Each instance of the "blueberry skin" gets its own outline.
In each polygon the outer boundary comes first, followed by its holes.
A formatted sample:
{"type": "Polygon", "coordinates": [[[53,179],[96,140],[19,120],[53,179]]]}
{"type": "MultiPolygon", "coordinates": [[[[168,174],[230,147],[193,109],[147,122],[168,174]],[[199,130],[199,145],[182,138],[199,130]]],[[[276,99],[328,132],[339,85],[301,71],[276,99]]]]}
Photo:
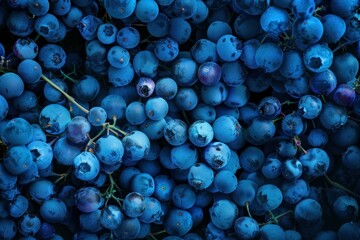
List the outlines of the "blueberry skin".
{"type": "Polygon", "coordinates": [[[290,18],[288,14],[284,9],[276,7],[270,6],[272,7],[267,8],[263,14],[261,15],[260,22],[262,29],[267,33],[272,36],[278,36],[287,30],[289,26],[290,22],[290,18]]]}
{"type": "Polygon", "coordinates": [[[109,51],[107,55],[107,58],[111,66],[115,67],[116,68],[120,68],[120,69],[125,67],[129,64],[130,60],[130,56],[129,52],[125,49],[119,46],[113,46],[109,51]]]}
{"type": "Polygon", "coordinates": [[[175,182],[173,179],[166,175],[159,175],[154,178],[155,186],[154,197],[159,200],[162,201],[169,201],[171,198],[171,194],[175,186],[175,182]]]}
{"type": "Polygon", "coordinates": [[[159,40],[155,42],[155,46],[154,51],[155,54],[159,60],[165,62],[169,62],[175,59],[177,56],[179,52],[179,48],[178,43],[174,40],[170,38],[167,37],[159,40]]]}
{"type": "Polygon", "coordinates": [[[33,156],[33,158],[39,170],[40,169],[41,170],[46,168],[51,164],[53,157],[53,151],[50,145],[47,143],[40,141],[33,141],[26,147],[29,149],[33,156]]]}
{"type": "Polygon", "coordinates": [[[45,221],[52,223],[60,223],[64,221],[67,213],[67,209],[65,203],[60,200],[56,198],[52,198],[52,199],[47,200],[41,205],[40,210],[40,214],[45,221]]]}
{"type": "Polygon", "coordinates": [[[141,225],[139,220],[136,218],[124,218],[120,227],[114,230],[113,232],[116,238],[123,239],[136,239],[137,236],[141,229],[141,225]]]}
{"type": "Polygon", "coordinates": [[[320,115],[322,108],[322,104],[321,100],[317,97],[313,95],[306,95],[301,97],[298,103],[298,112],[303,118],[308,119],[314,119],[320,115]]]}
{"type": "Polygon", "coordinates": [[[111,16],[117,19],[124,19],[130,16],[135,10],[136,4],[136,0],[105,0],[104,2],[104,6],[106,10],[107,13],[111,16]]]}
{"type": "Polygon", "coordinates": [[[42,109],[40,113],[39,119],[39,123],[45,132],[56,135],[62,133],[66,130],[67,124],[71,121],[71,117],[69,112],[66,108],[61,105],[57,104],[51,104],[42,109]]]}
{"type": "Polygon", "coordinates": [[[130,192],[132,193],[127,194],[124,200],[123,205],[123,210],[125,214],[129,217],[137,217],[141,216],[144,212],[146,207],[145,200],[145,199],[143,195],[137,192],[130,192]]]}
{"type": "Polygon", "coordinates": [[[260,68],[262,68],[265,72],[269,73],[273,72],[277,70],[281,67],[283,60],[283,52],[280,47],[275,44],[271,43],[262,43],[257,49],[255,55],[255,59],[256,65],[260,68]]]}
{"type": "Polygon", "coordinates": [[[211,168],[204,164],[200,163],[195,163],[189,170],[187,178],[189,184],[197,190],[202,190],[208,188],[212,183],[214,179],[214,172],[211,168]]]}
{"type": "Polygon", "coordinates": [[[15,175],[9,173],[4,166],[2,162],[0,165],[0,188],[1,190],[5,190],[13,188],[16,184],[18,177],[15,175]]]}
{"type": "Polygon", "coordinates": [[[226,230],[231,228],[234,224],[238,216],[239,212],[237,207],[233,201],[227,200],[223,199],[225,200],[220,200],[214,203],[210,210],[209,209],[211,220],[214,224],[214,225],[223,230],[226,230]]]}
{"type": "Polygon", "coordinates": [[[19,220],[18,225],[18,229],[21,234],[25,236],[32,236],[36,234],[40,229],[41,225],[41,221],[40,220],[36,215],[32,214],[26,214],[19,220]]]}
{"type": "Polygon", "coordinates": [[[110,23],[106,23],[100,25],[97,30],[97,37],[101,43],[106,44],[111,44],[115,42],[116,40],[116,36],[118,32],[116,26],[110,23]]]}
{"type": "Polygon", "coordinates": [[[35,19],[29,18],[27,12],[24,10],[14,10],[16,11],[11,11],[7,18],[6,24],[8,28],[11,33],[12,34],[16,36],[23,37],[29,36],[34,30],[35,19]]]}
{"type": "Polygon", "coordinates": [[[333,205],[333,208],[335,215],[343,221],[347,221],[345,222],[352,221],[357,218],[359,211],[359,206],[356,200],[352,197],[343,195],[343,196],[338,197],[335,201],[333,205]]]}
{"type": "Polygon", "coordinates": [[[150,141],[148,137],[143,133],[139,131],[133,131],[129,133],[122,139],[122,140],[124,148],[124,159],[135,162],[141,160],[148,152],[150,148],[150,141]]]}
{"type": "Polygon", "coordinates": [[[323,105],[323,108],[319,116],[320,123],[321,123],[324,128],[333,132],[345,125],[348,119],[347,113],[347,109],[345,107],[339,106],[331,102],[328,102],[323,105]]]}
{"type": "Polygon", "coordinates": [[[271,211],[275,209],[280,206],[283,200],[283,195],[280,189],[276,186],[272,184],[265,184],[259,188],[256,194],[256,200],[259,205],[265,210],[271,211]]]}
{"type": "Polygon", "coordinates": [[[41,203],[49,199],[55,193],[54,191],[54,187],[53,183],[48,180],[44,179],[39,179],[33,182],[32,182],[29,188],[29,193],[32,199],[33,200],[39,203],[41,203]]]}
{"type": "Polygon", "coordinates": [[[205,62],[217,62],[218,58],[218,55],[216,49],[216,43],[212,42],[207,39],[199,39],[192,47],[190,50],[191,55],[196,62],[200,64],[204,63],[205,62]]]}
{"type": "Polygon", "coordinates": [[[225,144],[221,142],[213,142],[209,144],[208,144],[204,150],[204,157],[205,161],[209,164],[211,168],[216,169],[221,169],[221,168],[226,166],[230,158],[231,152],[230,153],[230,148],[225,144]]]}
{"type": "Polygon", "coordinates": [[[241,217],[237,219],[234,224],[234,228],[236,233],[236,236],[240,238],[241,239],[253,239],[257,237],[259,233],[259,226],[256,220],[252,218],[248,217],[241,217]]]}
{"type": "Polygon", "coordinates": [[[0,94],[6,99],[8,99],[20,96],[23,93],[24,89],[24,83],[22,79],[19,75],[15,73],[8,72],[0,76],[0,94]]]}
{"type": "Polygon", "coordinates": [[[185,143],[188,138],[188,131],[187,124],[181,120],[179,119],[175,119],[168,122],[167,122],[164,128],[164,136],[167,142],[172,145],[175,146],[179,146],[185,143]]]}
{"type": "Polygon", "coordinates": [[[33,59],[37,56],[39,49],[38,45],[31,39],[29,38],[20,38],[14,43],[13,50],[14,52],[17,57],[21,59],[33,59]]]}
{"type": "Polygon", "coordinates": [[[146,173],[142,173],[135,175],[131,180],[131,190],[139,193],[145,197],[149,197],[150,196],[154,193],[155,189],[155,185],[154,180],[152,176],[146,173]]]}
{"type": "Polygon", "coordinates": [[[140,34],[136,28],[130,27],[124,27],[119,30],[116,36],[117,43],[122,47],[126,49],[130,49],[134,48],[139,44],[140,40],[140,34]]]}
{"type": "Polygon", "coordinates": [[[97,210],[91,213],[84,213],[79,216],[79,219],[80,225],[82,228],[83,229],[90,232],[97,232],[102,230],[103,228],[100,222],[100,220],[101,210],[97,210]]]}
{"type": "Polygon", "coordinates": [[[10,173],[15,175],[19,175],[23,173],[29,169],[33,160],[31,153],[26,147],[22,146],[16,146],[9,148],[6,152],[3,160],[3,164],[6,170],[10,173]]]}
{"type": "Polygon", "coordinates": [[[138,218],[142,223],[146,223],[148,224],[159,221],[164,214],[160,201],[155,198],[151,197],[145,197],[145,206],[146,204],[145,210],[142,215],[138,218]]]}
{"type": "Polygon", "coordinates": [[[29,122],[22,118],[13,118],[13,119],[9,121],[6,125],[3,134],[2,132],[3,140],[8,144],[14,146],[19,146],[28,144],[32,139],[33,135],[33,131],[32,127],[29,122]]]}
{"type": "Polygon", "coordinates": [[[9,212],[12,217],[17,218],[21,217],[28,209],[29,205],[29,202],[27,198],[22,195],[18,195],[11,203],[9,207],[9,212]]]}
{"type": "Polygon", "coordinates": [[[216,175],[214,179],[214,184],[215,188],[219,190],[219,192],[227,194],[232,193],[236,189],[238,182],[236,177],[234,173],[228,170],[220,170],[216,175]]]}
{"type": "Polygon", "coordinates": [[[0,219],[0,235],[1,239],[9,240],[14,238],[16,235],[17,231],[16,222],[10,219],[6,218],[4,219],[0,219]]]}
{"type": "Polygon", "coordinates": [[[75,202],[76,206],[81,212],[86,213],[90,213],[95,211],[100,208],[103,204],[105,202],[103,197],[101,197],[101,193],[98,188],[92,187],[83,187],[78,190],[75,195],[75,202]]]}
{"type": "Polygon", "coordinates": [[[322,72],[327,69],[329,69],[333,62],[333,53],[331,49],[325,44],[315,44],[306,49],[303,56],[304,63],[307,69],[313,72],[322,72]]]}
{"type": "Polygon", "coordinates": [[[110,135],[98,139],[95,146],[95,154],[100,161],[104,163],[109,165],[117,163],[122,161],[122,158],[124,154],[124,150],[122,142],[117,137],[110,135]]]}
{"type": "Polygon", "coordinates": [[[98,26],[102,24],[102,20],[92,15],[88,15],[82,18],[77,26],[78,29],[83,38],[88,41],[94,40],[97,36],[97,32],[98,26]]]}
{"type": "Polygon", "coordinates": [[[175,208],[172,208],[168,213],[164,222],[164,227],[167,233],[171,235],[179,236],[183,236],[190,231],[193,226],[193,220],[191,215],[188,211],[175,208]]]}
{"type": "Polygon", "coordinates": [[[118,228],[121,224],[123,219],[123,215],[118,206],[112,205],[108,205],[103,208],[102,211],[100,218],[100,222],[103,227],[110,230],[114,230],[118,228]]]}
{"type": "Polygon", "coordinates": [[[303,167],[300,161],[296,159],[291,159],[284,161],[281,168],[281,172],[283,177],[288,180],[293,180],[297,179],[301,176],[303,171],[303,167]]]}
{"type": "Polygon", "coordinates": [[[62,68],[65,64],[66,60],[66,54],[62,47],[58,45],[54,44],[47,44],[42,47],[39,52],[38,59],[39,57],[39,63],[45,68],[49,70],[58,70],[62,68]]]}
{"type": "Polygon", "coordinates": [[[74,169],[74,173],[77,178],[81,180],[86,181],[92,180],[96,178],[100,171],[100,163],[96,156],[93,154],[89,152],[82,152],[77,156],[73,159],[74,169]]]}
{"type": "Polygon", "coordinates": [[[296,221],[303,224],[308,225],[308,226],[315,223],[321,219],[322,215],[322,208],[320,204],[316,201],[312,199],[304,199],[296,205],[294,213],[296,221]]]}
{"type": "Polygon", "coordinates": [[[311,148],[306,150],[307,153],[302,155],[299,159],[303,166],[303,170],[305,174],[307,174],[311,176],[320,176],[326,173],[328,169],[330,164],[330,160],[328,154],[323,150],[319,148],[311,148]]]}
{"type": "Polygon", "coordinates": [[[209,123],[202,120],[198,120],[191,124],[188,130],[189,138],[189,139],[191,143],[198,147],[204,147],[208,145],[213,139],[214,137],[214,133],[213,129],[209,123]]]}
{"type": "Polygon", "coordinates": [[[272,239],[272,238],[281,240],[285,240],[285,233],[282,227],[278,225],[274,224],[266,224],[260,228],[260,233],[259,235],[261,239],[272,239]]]}
{"type": "Polygon", "coordinates": [[[229,34],[222,36],[217,42],[217,47],[216,45],[218,55],[223,61],[230,62],[237,61],[235,60],[239,59],[242,52],[243,43],[236,37],[230,34],[229,34]]]}
{"type": "Polygon", "coordinates": [[[81,153],[81,147],[77,146],[73,144],[68,140],[66,136],[65,136],[56,141],[56,142],[53,148],[53,152],[54,158],[55,158],[57,163],[61,165],[66,165],[68,166],[73,165],[73,159],[78,155],[81,153]]]}

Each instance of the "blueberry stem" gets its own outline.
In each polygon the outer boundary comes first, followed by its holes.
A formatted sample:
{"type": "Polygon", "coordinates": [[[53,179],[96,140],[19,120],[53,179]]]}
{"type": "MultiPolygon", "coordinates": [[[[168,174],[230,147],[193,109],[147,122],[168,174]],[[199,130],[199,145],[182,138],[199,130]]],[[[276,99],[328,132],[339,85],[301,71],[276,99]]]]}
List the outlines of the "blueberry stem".
{"type": "Polygon", "coordinates": [[[264,44],[263,43],[266,39],[268,36],[266,33],[260,42],[260,44],[264,44]]]}
{"type": "Polygon", "coordinates": [[[302,147],[300,138],[297,136],[296,135],[293,139],[296,146],[305,154],[307,154],[307,151],[302,147]]]}
{"type": "Polygon", "coordinates": [[[314,129],[315,127],[316,129],[316,127],[315,123],[313,119],[311,119],[311,121],[314,129]]]}
{"type": "Polygon", "coordinates": [[[104,125],[103,125],[102,129],[99,131],[95,137],[91,138],[90,139],[85,148],[85,151],[88,151],[88,149],[94,142],[96,140],[102,135],[105,130],[107,126],[107,124],[106,124],[104,125]]]}
{"type": "Polygon", "coordinates": [[[324,103],[326,103],[326,100],[324,95],[321,95],[321,97],[324,103]]]}
{"type": "Polygon", "coordinates": [[[41,78],[48,83],[57,90],[65,96],[68,100],[70,102],[77,106],[80,110],[87,114],[90,112],[78,103],[75,100],[75,99],[64,91],[51,80],[48,78],[43,74],[42,73],[41,78]]]}
{"type": "Polygon", "coordinates": [[[348,45],[355,43],[355,41],[347,41],[349,42],[345,42],[337,46],[333,51],[333,53],[334,53],[340,49],[348,45]]]}
{"type": "Polygon", "coordinates": [[[158,232],[152,233],[153,236],[160,235],[164,233],[167,233],[166,230],[163,230],[158,232]]]}
{"type": "Polygon", "coordinates": [[[49,145],[53,145],[60,137],[58,136],[57,135],[54,139],[49,142],[49,145]]]}
{"type": "Polygon", "coordinates": [[[78,81],[71,77],[69,75],[65,73],[61,70],[60,71],[61,75],[65,78],[69,80],[74,83],[77,83],[78,81]]]}
{"type": "Polygon", "coordinates": [[[269,213],[271,217],[271,220],[265,223],[260,223],[259,226],[261,226],[269,224],[278,223],[278,220],[282,217],[288,214],[293,214],[293,211],[291,210],[289,210],[276,216],[274,215],[273,214],[270,210],[269,213]]]}
{"type": "Polygon", "coordinates": [[[183,115],[185,122],[188,124],[186,125],[190,125],[190,122],[185,111],[183,109],[182,114],[183,115]]]}
{"type": "Polygon", "coordinates": [[[249,202],[246,202],[245,205],[247,212],[249,217],[252,218],[252,217],[249,206],[249,202]]]}
{"type": "Polygon", "coordinates": [[[105,206],[107,206],[107,204],[110,199],[110,198],[116,201],[120,207],[122,207],[122,203],[120,202],[124,201],[124,200],[115,196],[115,192],[117,192],[121,193],[121,189],[118,186],[113,178],[111,173],[109,174],[108,174],[110,182],[110,184],[107,189],[105,193],[101,194],[106,198],[105,206]]]}
{"type": "Polygon", "coordinates": [[[348,116],[348,118],[357,122],[360,122],[360,120],[355,118],[351,116],[348,116]]]}
{"type": "Polygon", "coordinates": [[[284,102],[280,104],[283,105],[288,105],[297,104],[297,102],[293,101],[292,101],[286,100],[288,101],[284,101],[284,102]]]}
{"type": "Polygon", "coordinates": [[[345,191],[359,199],[360,199],[360,195],[357,194],[340,184],[330,179],[328,175],[326,174],[324,174],[325,179],[333,186],[337,188],[341,189],[345,191]]]}
{"type": "Polygon", "coordinates": [[[121,190],[119,186],[117,184],[113,178],[111,174],[109,174],[110,183],[120,192],[121,192],[121,190]]]}
{"type": "Polygon", "coordinates": [[[269,221],[276,223],[277,224],[278,223],[278,219],[276,217],[272,212],[273,211],[269,211],[269,216],[270,214],[271,220],[269,221]]]}
{"type": "Polygon", "coordinates": [[[114,130],[120,133],[125,136],[128,134],[124,131],[115,126],[111,125],[109,125],[107,126],[111,129],[109,130],[114,130]]]}
{"type": "Polygon", "coordinates": [[[158,239],[154,236],[154,235],[150,233],[149,235],[151,239],[156,240],[158,239]]]}
{"type": "Polygon", "coordinates": [[[280,117],[272,120],[273,123],[277,123],[276,122],[283,119],[283,116],[280,117]]]}
{"type": "Polygon", "coordinates": [[[34,42],[37,42],[40,37],[42,36],[40,35],[38,33],[34,39],[34,42]]]}
{"type": "Polygon", "coordinates": [[[72,171],[72,167],[70,167],[65,173],[59,174],[53,173],[57,176],[61,176],[56,180],[55,180],[54,184],[56,184],[63,180],[67,181],[66,180],[68,176],[71,172],[72,171]]]}

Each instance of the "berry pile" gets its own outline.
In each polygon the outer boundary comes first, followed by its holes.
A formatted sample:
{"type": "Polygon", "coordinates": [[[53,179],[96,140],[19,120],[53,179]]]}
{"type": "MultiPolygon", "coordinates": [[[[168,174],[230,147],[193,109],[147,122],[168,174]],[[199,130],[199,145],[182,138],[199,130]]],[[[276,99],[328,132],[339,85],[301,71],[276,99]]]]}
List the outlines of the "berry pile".
{"type": "Polygon", "coordinates": [[[83,239],[88,240],[124,239],[211,240],[219,239],[262,240],[360,240],[359,204],[360,198],[360,79],[359,75],[360,43],[360,4],[357,0],[68,0],[0,0],[0,239],[39,240],[83,239]]]}

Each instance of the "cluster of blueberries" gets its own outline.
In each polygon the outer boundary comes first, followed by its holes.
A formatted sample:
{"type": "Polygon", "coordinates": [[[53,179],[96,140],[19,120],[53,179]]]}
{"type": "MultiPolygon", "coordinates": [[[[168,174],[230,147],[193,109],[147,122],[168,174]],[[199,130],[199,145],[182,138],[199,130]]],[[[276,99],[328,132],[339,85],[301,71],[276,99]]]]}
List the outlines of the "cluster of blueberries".
{"type": "Polygon", "coordinates": [[[41,240],[105,240],[110,239],[223,240],[360,240],[359,203],[360,195],[360,81],[358,76],[360,53],[360,2],[355,0],[30,0],[0,0],[0,240],[41,240]]]}

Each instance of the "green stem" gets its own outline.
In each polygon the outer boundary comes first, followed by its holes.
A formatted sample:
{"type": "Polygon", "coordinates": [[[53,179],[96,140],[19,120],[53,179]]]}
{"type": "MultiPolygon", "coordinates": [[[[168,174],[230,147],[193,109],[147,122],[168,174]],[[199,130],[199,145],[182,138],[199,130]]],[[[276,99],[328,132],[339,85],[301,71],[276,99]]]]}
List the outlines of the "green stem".
{"type": "Polygon", "coordinates": [[[283,116],[280,117],[273,120],[272,121],[273,123],[277,123],[276,122],[283,119],[283,116]]]}
{"type": "Polygon", "coordinates": [[[340,184],[330,179],[328,175],[326,174],[324,174],[325,179],[333,186],[335,187],[343,190],[357,198],[360,199],[360,195],[357,194],[340,184]]]}
{"type": "Polygon", "coordinates": [[[350,41],[343,43],[337,46],[333,51],[333,53],[337,52],[338,50],[348,45],[355,43],[355,41],[350,41]]]}
{"type": "Polygon", "coordinates": [[[186,125],[190,125],[190,122],[185,111],[183,109],[182,114],[183,115],[185,122],[188,124],[186,125]]]}
{"type": "Polygon", "coordinates": [[[289,101],[290,100],[286,101],[280,104],[283,105],[289,105],[296,104],[299,102],[289,101]]]}
{"type": "Polygon", "coordinates": [[[326,103],[326,100],[324,95],[321,95],[321,98],[324,103],[326,103]]]}
{"type": "Polygon", "coordinates": [[[115,187],[120,194],[122,191],[119,186],[118,186],[116,182],[113,178],[111,174],[109,174],[109,177],[111,185],[115,187]]]}
{"type": "Polygon", "coordinates": [[[150,233],[149,235],[152,240],[156,240],[158,239],[154,236],[152,236],[154,235],[150,233]]]}
{"type": "Polygon", "coordinates": [[[70,102],[77,106],[80,110],[87,114],[90,112],[82,106],[78,103],[77,103],[73,97],[68,94],[59,87],[51,80],[48,78],[43,74],[42,73],[41,78],[48,83],[57,90],[65,96],[68,100],[70,102]]]}
{"type": "Polygon", "coordinates": [[[272,212],[273,211],[269,211],[270,216],[271,218],[271,222],[273,222],[277,224],[278,223],[278,219],[276,217],[272,212]]]}
{"type": "Polygon", "coordinates": [[[158,232],[152,233],[153,236],[160,235],[168,232],[165,231],[167,230],[163,230],[158,232]]]}
{"type": "Polygon", "coordinates": [[[61,75],[65,78],[69,80],[74,83],[77,83],[78,81],[68,75],[61,70],[60,71],[61,75]]]}
{"type": "Polygon", "coordinates": [[[106,122],[103,126],[103,127],[98,133],[96,136],[90,139],[85,148],[85,151],[88,151],[88,149],[94,142],[95,141],[101,136],[106,129],[107,125],[106,122]]]}
{"type": "Polygon", "coordinates": [[[252,218],[252,217],[249,206],[249,202],[246,202],[245,205],[247,212],[249,217],[252,218]]]}
{"type": "Polygon", "coordinates": [[[285,212],[276,216],[275,217],[276,221],[277,221],[282,217],[288,214],[293,214],[293,211],[291,210],[289,210],[285,212]]]}
{"type": "Polygon", "coordinates": [[[56,174],[57,176],[61,176],[56,180],[55,180],[54,184],[56,184],[63,180],[65,180],[66,182],[67,177],[68,177],[72,170],[72,167],[71,167],[65,172],[67,173],[60,174],[56,174]]]}
{"type": "Polygon", "coordinates": [[[128,134],[124,131],[120,129],[115,126],[111,125],[107,126],[111,129],[116,131],[120,133],[125,136],[128,134]]]}
{"type": "Polygon", "coordinates": [[[34,39],[34,42],[37,42],[40,37],[42,36],[40,35],[38,33],[34,39]]]}
{"type": "Polygon", "coordinates": [[[270,210],[269,213],[271,217],[271,220],[265,223],[260,223],[259,226],[261,226],[269,224],[273,224],[273,223],[277,224],[280,218],[288,214],[293,214],[293,211],[291,210],[289,210],[276,216],[274,215],[273,214],[270,210]]]}
{"type": "Polygon", "coordinates": [[[300,138],[297,136],[296,135],[293,139],[296,146],[305,154],[307,154],[307,151],[302,147],[300,138]]]}
{"type": "Polygon", "coordinates": [[[260,44],[263,44],[266,39],[268,36],[266,33],[263,38],[260,42],[260,44]]]}

